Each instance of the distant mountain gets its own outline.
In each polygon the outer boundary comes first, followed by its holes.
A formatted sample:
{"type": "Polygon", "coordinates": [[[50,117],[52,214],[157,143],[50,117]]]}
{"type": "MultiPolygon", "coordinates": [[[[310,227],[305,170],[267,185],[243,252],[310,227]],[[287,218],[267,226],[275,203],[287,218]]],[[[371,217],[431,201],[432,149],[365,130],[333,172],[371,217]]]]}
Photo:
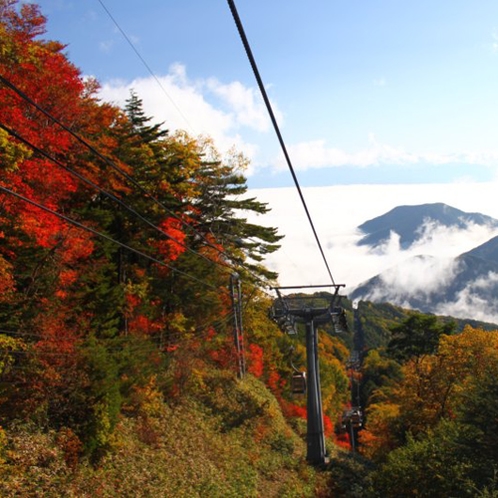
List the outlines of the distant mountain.
{"type": "MultiPolygon", "coordinates": [[[[389,330],[392,326],[400,324],[409,317],[410,309],[404,308],[386,303],[375,303],[368,301],[361,301],[358,305],[354,315],[351,308],[348,309],[348,314],[351,318],[351,329],[356,333],[355,348],[361,351],[373,348],[386,347],[391,337],[389,330]]],[[[438,315],[441,321],[446,322],[450,320],[456,322],[456,331],[462,331],[466,325],[487,330],[497,330],[497,324],[469,319],[461,319],[444,315],[438,315]]]]}
{"type": "Polygon", "coordinates": [[[494,227],[498,227],[498,220],[479,213],[467,213],[442,203],[407,206],[398,206],[385,214],[365,222],[357,228],[366,235],[359,241],[357,245],[368,245],[374,248],[388,241],[393,231],[400,236],[400,245],[402,249],[406,249],[423,236],[425,226],[430,222],[442,226],[464,229],[474,224],[494,227]]]}
{"type": "MultiPolygon", "coordinates": [[[[447,314],[458,317],[489,321],[491,317],[498,322],[498,242],[498,236],[479,246],[452,259],[445,259],[424,255],[408,258],[403,262],[373,277],[359,285],[349,296],[353,300],[371,301],[377,303],[388,303],[406,308],[416,309],[426,313],[447,314]]],[[[472,224],[488,226],[492,228],[498,227],[498,220],[478,213],[466,213],[441,203],[416,206],[400,206],[382,216],[366,222],[359,227],[367,234],[359,243],[375,247],[386,241],[392,231],[400,235],[400,245],[407,248],[423,234],[423,226],[430,222],[449,227],[464,229],[472,224]]]]}
{"type": "Polygon", "coordinates": [[[429,256],[416,256],[368,280],[356,288],[349,296],[352,300],[361,300],[391,304],[421,311],[425,313],[446,314],[462,318],[472,318],[489,321],[490,316],[498,317],[498,263],[498,237],[495,237],[492,241],[443,264],[440,259],[429,256]],[[488,260],[473,254],[486,254],[486,250],[493,246],[497,252],[491,253],[496,260],[488,260]],[[421,285],[425,274],[427,278],[427,286],[421,285]],[[396,279],[397,275],[404,275],[400,283],[396,279]],[[409,281],[418,282],[412,286],[409,281]]]}
{"type": "Polygon", "coordinates": [[[491,239],[485,243],[471,250],[464,254],[473,257],[479,258],[487,261],[494,262],[498,264],[498,236],[491,239]]]}

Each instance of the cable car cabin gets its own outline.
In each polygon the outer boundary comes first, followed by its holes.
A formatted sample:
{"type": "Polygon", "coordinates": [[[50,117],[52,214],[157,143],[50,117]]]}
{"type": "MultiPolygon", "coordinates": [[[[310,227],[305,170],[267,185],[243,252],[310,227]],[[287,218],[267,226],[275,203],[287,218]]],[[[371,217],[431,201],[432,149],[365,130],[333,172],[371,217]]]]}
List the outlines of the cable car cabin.
{"type": "Polygon", "coordinates": [[[294,372],[292,376],[291,385],[292,390],[292,394],[304,394],[306,391],[306,372],[294,372]]]}
{"type": "Polygon", "coordinates": [[[343,429],[348,429],[352,428],[354,429],[358,429],[362,428],[363,424],[363,419],[361,409],[358,407],[354,407],[350,409],[343,412],[341,424],[343,429]]]}

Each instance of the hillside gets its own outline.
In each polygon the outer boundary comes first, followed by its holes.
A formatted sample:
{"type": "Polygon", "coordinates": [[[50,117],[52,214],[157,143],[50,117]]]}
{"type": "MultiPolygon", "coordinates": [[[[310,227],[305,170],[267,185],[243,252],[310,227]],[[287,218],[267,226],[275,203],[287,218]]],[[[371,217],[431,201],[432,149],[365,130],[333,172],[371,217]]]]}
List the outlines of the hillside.
{"type": "Polygon", "coordinates": [[[282,497],[314,496],[315,490],[325,482],[305,461],[305,443],[297,431],[302,431],[302,424],[292,426],[283,417],[278,402],[263,384],[250,376],[240,382],[227,372],[206,372],[186,386],[186,392],[172,404],[163,402],[161,392],[153,384],[141,393],[142,401],[138,411],[129,413],[118,423],[108,450],[97,469],[88,463],[77,465],[78,450],[72,432],[29,432],[18,428],[3,434],[3,445],[8,440],[9,455],[0,465],[0,487],[3,496],[43,496],[132,496],[136,497],[197,496],[223,497],[253,496],[282,497]]]}
{"type": "MultiPolygon", "coordinates": [[[[278,276],[262,264],[263,256],[278,250],[281,237],[277,228],[249,223],[242,213],[268,213],[267,205],[247,195],[244,158],[241,153],[222,160],[211,139],[170,132],[145,114],[141,97],[132,91],[123,108],[99,101],[98,83],[83,76],[68,59],[63,44],[44,38],[46,21],[36,4],[0,1],[0,320],[0,493],[1,497],[110,496],[311,496],[327,482],[306,460],[306,399],[292,395],[293,364],[301,365],[305,348],[301,339],[286,336],[267,315],[273,301],[267,290],[278,276]]],[[[345,360],[349,352],[340,339],[323,334],[320,338],[324,435],[332,455],[337,442],[333,427],[349,397],[345,360]]]]}
{"type": "MultiPolygon", "coordinates": [[[[348,313],[350,332],[351,336],[349,340],[352,344],[355,340],[355,349],[362,351],[386,347],[392,337],[390,329],[407,319],[413,313],[413,309],[397,306],[387,302],[380,303],[376,303],[368,301],[358,301],[357,308],[353,313],[352,307],[348,306],[348,313]],[[355,338],[352,337],[354,331],[355,338]]],[[[498,325],[469,318],[467,319],[456,318],[451,316],[437,316],[443,323],[451,321],[455,323],[455,330],[461,332],[467,326],[484,330],[496,330],[498,325]]]]}

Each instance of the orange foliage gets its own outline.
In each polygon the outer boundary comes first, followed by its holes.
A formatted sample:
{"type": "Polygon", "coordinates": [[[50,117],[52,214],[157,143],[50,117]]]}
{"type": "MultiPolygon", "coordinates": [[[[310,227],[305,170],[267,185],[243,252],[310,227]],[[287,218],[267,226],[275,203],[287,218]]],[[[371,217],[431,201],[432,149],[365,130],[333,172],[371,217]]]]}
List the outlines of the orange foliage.
{"type": "Polygon", "coordinates": [[[12,265],[9,263],[0,255],[0,302],[4,302],[8,300],[15,287],[14,279],[12,275],[12,265]]]}
{"type": "Polygon", "coordinates": [[[70,469],[75,469],[79,462],[81,455],[83,451],[83,445],[81,441],[75,433],[69,428],[62,428],[59,432],[57,436],[57,444],[62,451],[64,455],[64,459],[66,463],[70,469]]]}
{"type": "Polygon", "coordinates": [[[228,368],[235,365],[236,352],[232,340],[228,339],[223,343],[216,345],[216,349],[211,349],[209,352],[209,356],[219,367],[224,368],[228,368]]]}
{"type": "Polygon", "coordinates": [[[350,451],[352,447],[351,448],[351,443],[349,434],[346,432],[336,435],[335,441],[336,445],[350,451]]]}
{"type": "Polygon", "coordinates": [[[78,277],[78,273],[76,270],[70,269],[62,269],[59,275],[59,281],[60,285],[64,287],[68,286],[72,284],[76,281],[78,277]]]}
{"type": "Polygon", "coordinates": [[[140,305],[141,301],[140,297],[135,294],[129,292],[125,294],[125,300],[126,304],[125,309],[125,313],[128,317],[132,315],[135,309],[140,305]]]}
{"type": "Polygon", "coordinates": [[[162,329],[162,324],[155,320],[153,320],[146,316],[142,314],[138,314],[132,318],[128,322],[128,332],[132,334],[138,334],[136,335],[147,334],[152,334],[162,329]]]}
{"type": "Polygon", "coordinates": [[[282,380],[279,374],[275,371],[271,371],[268,377],[267,384],[270,389],[271,390],[275,393],[280,393],[283,386],[282,385],[282,380]]]}
{"type": "Polygon", "coordinates": [[[371,448],[375,448],[378,444],[378,440],[379,438],[369,431],[364,429],[364,430],[360,431],[358,436],[359,442],[362,447],[371,448]]]}
{"type": "Polygon", "coordinates": [[[128,329],[130,333],[140,334],[138,333],[149,334],[151,327],[151,321],[145,316],[140,314],[129,320],[128,325],[128,329]]]}

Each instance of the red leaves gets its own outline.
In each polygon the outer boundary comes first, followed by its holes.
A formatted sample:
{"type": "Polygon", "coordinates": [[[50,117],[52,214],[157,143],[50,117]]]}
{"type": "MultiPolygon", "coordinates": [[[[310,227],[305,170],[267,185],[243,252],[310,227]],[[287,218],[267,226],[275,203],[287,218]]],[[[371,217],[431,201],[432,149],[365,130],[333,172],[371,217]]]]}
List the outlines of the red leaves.
{"type": "Polygon", "coordinates": [[[53,215],[31,205],[27,205],[24,211],[20,212],[20,218],[19,223],[24,232],[35,240],[36,244],[46,249],[54,248],[59,242],[61,234],[64,230],[65,224],[61,219],[53,215]]]}
{"type": "Polygon", "coordinates": [[[324,432],[326,437],[331,437],[334,432],[334,425],[328,415],[324,415],[323,418],[324,432]]]}
{"type": "Polygon", "coordinates": [[[263,349],[259,345],[255,344],[250,344],[248,348],[247,355],[247,371],[259,379],[262,376],[264,371],[263,354],[263,349]]]}
{"type": "Polygon", "coordinates": [[[175,261],[180,255],[184,253],[186,249],[185,244],[186,234],[181,229],[181,223],[177,218],[169,217],[162,222],[159,226],[164,233],[170,238],[155,243],[161,255],[170,261],[175,261]]]}
{"type": "Polygon", "coordinates": [[[349,451],[351,450],[351,445],[350,438],[349,434],[347,432],[336,435],[335,441],[336,445],[349,451]]]}
{"type": "Polygon", "coordinates": [[[279,400],[284,414],[288,418],[298,418],[307,419],[307,413],[306,408],[283,400],[279,400]]]}
{"type": "Polygon", "coordinates": [[[280,393],[285,384],[285,382],[276,371],[275,372],[274,370],[269,373],[267,383],[268,387],[276,394],[280,393]]]}
{"type": "Polygon", "coordinates": [[[46,18],[40,13],[40,9],[38,5],[29,3],[23,3],[20,9],[20,13],[17,12],[15,8],[9,6],[0,10],[0,22],[8,27],[9,31],[12,31],[16,38],[22,42],[28,42],[37,36],[42,35],[45,31],[46,18]]]}

